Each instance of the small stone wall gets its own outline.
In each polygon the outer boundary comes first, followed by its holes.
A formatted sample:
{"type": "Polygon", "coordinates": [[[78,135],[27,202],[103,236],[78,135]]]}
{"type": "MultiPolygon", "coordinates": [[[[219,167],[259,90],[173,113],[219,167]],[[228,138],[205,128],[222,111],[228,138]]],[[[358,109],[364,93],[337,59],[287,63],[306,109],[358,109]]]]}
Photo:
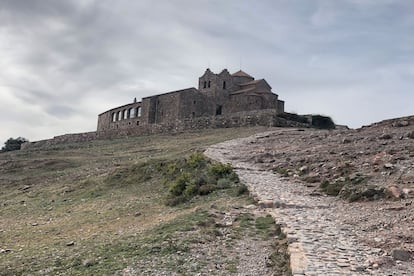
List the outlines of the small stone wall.
{"type": "Polygon", "coordinates": [[[234,113],[228,116],[218,116],[200,117],[163,124],[150,124],[137,126],[133,128],[81,133],[60,135],[50,139],[22,144],[22,149],[44,147],[61,144],[84,142],[100,139],[112,139],[121,137],[168,133],[176,133],[191,130],[202,129],[244,127],[253,126],[282,127],[309,127],[309,124],[300,123],[279,117],[277,113],[273,108],[268,110],[263,110],[234,113]]]}

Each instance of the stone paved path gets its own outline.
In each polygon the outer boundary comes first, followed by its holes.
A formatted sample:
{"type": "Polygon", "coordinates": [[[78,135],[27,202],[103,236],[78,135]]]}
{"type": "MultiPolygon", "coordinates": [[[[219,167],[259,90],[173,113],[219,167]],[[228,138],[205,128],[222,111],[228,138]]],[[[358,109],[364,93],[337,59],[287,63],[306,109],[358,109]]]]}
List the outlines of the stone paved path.
{"type": "Polygon", "coordinates": [[[247,185],[251,193],[259,199],[262,204],[267,206],[269,211],[278,223],[282,224],[284,231],[287,235],[291,257],[292,275],[412,275],[410,271],[399,270],[395,267],[390,270],[386,268],[377,268],[373,260],[383,255],[381,249],[364,246],[357,238],[358,232],[353,229],[352,225],[345,224],[341,219],[341,213],[348,212],[358,214],[358,210],[353,210],[353,206],[333,197],[319,196],[312,196],[312,190],[302,185],[280,177],[272,172],[265,171],[250,163],[242,163],[236,156],[241,154],[242,145],[249,144],[249,138],[228,141],[211,147],[206,152],[207,156],[218,161],[232,164],[243,183],[247,185]]]}

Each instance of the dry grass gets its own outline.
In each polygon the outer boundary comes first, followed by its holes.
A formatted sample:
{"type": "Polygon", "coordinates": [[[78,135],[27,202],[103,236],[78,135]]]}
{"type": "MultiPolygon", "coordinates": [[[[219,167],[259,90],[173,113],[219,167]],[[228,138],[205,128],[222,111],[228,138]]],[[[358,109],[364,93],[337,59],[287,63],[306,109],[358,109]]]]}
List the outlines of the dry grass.
{"type": "MultiPolygon", "coordinates": [[[[78,144],[57,145],[46,149],[34,149],[0,154],[0,250],[0,271],[2,275],[25,274],[103,274],[119,272],[130,264],[138,263],[152,254],[160,255],[143,246],[147,243],[160,244],[165,241],[165,236],[179,230],[194,227],[193,221],[207,219],[205,213],[194,211],[202,209],[207,210],[212,203],[224,208],[230,204],[242,204],[247,202],[245,197],[236,198],[223,190],[176,207],[168,207],[162,202],[167,192],[156,171],[131,176],[130,180],[122,184],[114,182],[113,175],[146,161],[172,160],[203,149],[208,146],[228,139],[246,136],[264,129],[254,128],[210,130],[169,136],[159,135],[90,142],[78,144]]],[[[179,246],[172,251],[186,251],[187,242],[183,241],[179,246]]]]}

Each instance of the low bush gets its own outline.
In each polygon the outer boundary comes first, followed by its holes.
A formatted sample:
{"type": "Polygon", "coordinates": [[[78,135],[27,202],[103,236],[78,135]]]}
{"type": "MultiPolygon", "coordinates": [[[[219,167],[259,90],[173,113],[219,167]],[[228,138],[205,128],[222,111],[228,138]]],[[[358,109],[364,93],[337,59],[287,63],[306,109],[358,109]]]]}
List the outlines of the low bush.
{"type": "Polygon", "coordinates": [[[242,184],[238,186],[237,189],[236,193],[237,195],[238,196],[246,194],[249,194],[249,191],[247,186],[243,184],[242,184]]]}
{"type": "Polygon", "coordinates": [[[183,194],[183,193],[190,184],[191,176],[189,173],[183,173],[178,176],[169,187],[169,193],[175,196],[179,196],[183,194]]]}
{"type": "Polygon", "coordinates": [[[28,142],[27,138],[19,137],[15,139],[14,138],[10,138],[4,143],[4,147],[0,150],[0,152],[5,152],[19,150],[21,149],[21,145],[24,143],[28,142]]]}
{"type": "Polygon", "coordinates": [[[210,166],[209,166],[208,170],[209,174],[218,180],[219,179],[223,178],[228,177],[233,173],[233,169],[231,165],[229,164],[215,163],[210,166]]]}
{"type": "Polygon", "coordinates": [[[232,183],[232,181],[226,178],[222,178],[217,181],[217,188],[221,189],[225,189],[230,187],[232,183]]]}
{"type": "Polygon", "coordinates": [[[285,177],[289,176],[289,172],[288,169],[286,169],[282,167],[277,167],[272,170],[274,171],[272,172],[277,173],[283,177],[285,177]]]}
{"type": "Polygon", "coordinates": [[[191,154],[187,159],[186,161],[189,166],[193,168],[200,168],[206,165],[206,161],[207,162],[203,154],[204,153],[198,152],[191,154]]]}
{"type": "Polygon", "coordinates": [[[213,163],[204,157],[203,153],[194,153],[183,160],[176,160],[166,164],[163,171],[164,181],[168,187],[168,194],[166,200],[166,205],[173,206],[185,202],[196,196],[203,196],[209,194],[214,191],[220,189],[227,189],[232,187],[240,181],[230,164],[213,163]]]}
{"type": "Polygon", "coordinates": [[[335,129],[335,124],[331,118],[327,116],[317,115],[312,115],[312,124],[311,122],[312,127],[318,128],[321,129],[335,129]]]}

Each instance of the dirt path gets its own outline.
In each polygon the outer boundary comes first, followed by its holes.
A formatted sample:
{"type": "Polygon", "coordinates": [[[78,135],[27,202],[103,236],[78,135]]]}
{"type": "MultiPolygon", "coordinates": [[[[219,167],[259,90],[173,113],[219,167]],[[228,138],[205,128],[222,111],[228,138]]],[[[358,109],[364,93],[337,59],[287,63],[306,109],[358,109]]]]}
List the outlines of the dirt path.
{"type": "MultiPolygon", "coordinates": [[[[413,244],[413,209],[410,201],[379,201],[348,203],[336,197],[328,197],[317,192],[315,187],[307,187],[303,183],[287,178],[282,178],[260,162],[255,162],[254,155],[264,155],[260,145],[266,144],[266,140],[282,134],[287,130],[276,130],[271,132],[260,134],[246,138],[233,140],[218,144],[209,148],[206,152],[207,156],[218,161],[233,164],[241,180],[248,186],[251,193],[256,196],[269,213],[282,225],[289,241],[289,249],[291,256],[291,264],[293,275],[414,275],[414,264],[412,260],[413,244]]],[[[310,135],[304,132],[303,136],[310,135]]]]}

